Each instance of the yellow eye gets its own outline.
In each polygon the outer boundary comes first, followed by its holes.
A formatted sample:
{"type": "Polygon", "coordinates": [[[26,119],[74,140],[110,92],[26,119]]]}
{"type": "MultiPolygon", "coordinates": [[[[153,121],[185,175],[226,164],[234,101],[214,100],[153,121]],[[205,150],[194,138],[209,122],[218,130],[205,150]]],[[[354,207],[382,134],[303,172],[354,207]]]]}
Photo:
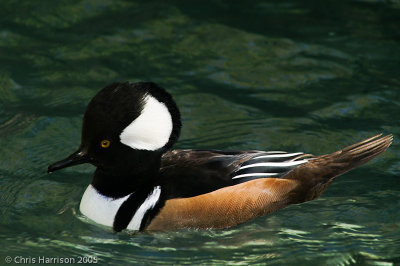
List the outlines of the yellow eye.
{"type": "Polygon", "coordinates": [[[111,142],[108,140],[102,140],[101,143],[101,147],[104,148],[108,148],[110,146],[111,142]]]}

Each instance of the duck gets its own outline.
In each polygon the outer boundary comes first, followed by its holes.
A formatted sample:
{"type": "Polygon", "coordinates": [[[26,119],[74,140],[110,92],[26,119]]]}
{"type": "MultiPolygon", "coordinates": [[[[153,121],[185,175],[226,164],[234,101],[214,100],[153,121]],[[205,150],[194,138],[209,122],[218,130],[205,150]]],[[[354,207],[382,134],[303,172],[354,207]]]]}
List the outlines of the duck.
{"type": "Polygon", "coordinates": [[[227,151],[217,150],[171,149],[179,137],[181,129],[181,118],[179,109],[172,97],[166,90],[152,82],[114,82],[101,90],[92,98],[85,110],[82,126],[81,143],[77,151],[65,158],[48,166],[47,172],[51,173],[67,167],[86,163],[93,164],[96,168],[91,182],[85,190],[80,203],[80,212],[95,223],[109,227],[117,233],[124,230],[141,231],[156,231],[177,230],[186,228],[199,229],[222,229],[232,227],[279,210],[293,204],[297,204],[313,200],[319,197],[338,176],[369,161],[384,152],[392,143],[393,136],[379,134],[333,153],[317,156],[301,152],[268,151],[254,150],[235,150],[227,151]]]}

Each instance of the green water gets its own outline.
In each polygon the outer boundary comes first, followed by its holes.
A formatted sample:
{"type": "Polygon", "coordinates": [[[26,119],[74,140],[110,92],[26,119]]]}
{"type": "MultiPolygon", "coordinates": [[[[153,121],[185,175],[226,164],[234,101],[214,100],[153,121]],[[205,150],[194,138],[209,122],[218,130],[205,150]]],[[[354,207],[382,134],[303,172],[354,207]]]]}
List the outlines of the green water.
{"type": "Polygon", "coordinates": [[[400,147],[400,4],[399,0],[383,1],[208,1],[129,1],[115,0],[28,1],[0,0],[0,266],[9,255],[16,262],[39,262],[39,257],[80,259],[83,255],[98,259],[98,264],[194,264],[347,265],[400,265],[400,147]],[[328,153],[381,132],[394,134],[396,140],[386,153],[368,164],[337,179],[320,199],[300,205],[296,205],[227,230],[189,230],[131,235],[124,233],[117,234],[87,222],[80,214],[78,208],[82,193],[90,181],[94,167],[78,166],[48,175],[45,170],[48,164],[65,157],[79,146],[82,114],[87,103],[98,90],[112,81],[135,81],[154,81],[166,88],[175,97],[183,115],[183,132],[177,148],[251,149],[298,151],[316,154],[328,153]]]}

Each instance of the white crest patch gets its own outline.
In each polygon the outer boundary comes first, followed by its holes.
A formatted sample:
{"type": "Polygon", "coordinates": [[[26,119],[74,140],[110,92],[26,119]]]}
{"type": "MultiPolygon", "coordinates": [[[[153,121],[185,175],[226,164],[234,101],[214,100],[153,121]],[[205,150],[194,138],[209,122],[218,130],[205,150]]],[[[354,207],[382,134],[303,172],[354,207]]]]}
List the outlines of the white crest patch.
{"type": "Polygon", "coordinates": [[[128,126],[124,129],[120,135],[120,142],[132,148],[142,150],[148,150],[153,151],[161,148],[168,143],[173,127],[172,117],[166,105],[160,102],[153,97],[149,95],[144,100],[144,107],[140,115],[128,126]]]}
{"type": "Polygon", "coordinates": [[[153,190],[148,196],[146,199],[137,210],[129,224],[128,223],[127,229],[134,230],[139,230],[140,228],[141,223],[147,211],[154,208],[154,207],[157,203],[160,197],[161,193],[161,188],[162,187],[158,186],[153,189],[153,190]]]}
{"type": "Polygon", "coordinates": [[[80,206],[80,210],[85,216],[99,224],[107,226],[113,226],[114,219],[117,212],[120,207],[123,203],[131,194],[128,195],[121,198],[115,199],[105,196],[101,194],[91,185],[89,185],[86,190],[81,200],[80,206]]]}

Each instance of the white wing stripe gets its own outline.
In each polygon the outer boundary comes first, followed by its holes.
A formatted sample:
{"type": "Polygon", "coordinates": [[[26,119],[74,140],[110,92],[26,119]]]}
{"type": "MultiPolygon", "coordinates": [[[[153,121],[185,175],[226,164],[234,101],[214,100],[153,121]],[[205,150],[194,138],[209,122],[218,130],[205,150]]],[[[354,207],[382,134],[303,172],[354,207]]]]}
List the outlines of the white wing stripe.
{"type": "Polygon", "coordinates": [[[261,163],[257,163],[240,167],[239,170],[240,170],[253,167],[288,167],[302,164],[307,162],[308,160],[304,159],[306,160],[295,161],[285,162],[275,162],[261,163]]]}
{"type": "Polygon", "coordinates": [[[243,177],[256,176],[274,176],[278,174],[276,173],[252,173],[248,174],[244,174],[232,177],[232,179],[243,178],[243,177]]]}
{"type": "Polygon", "coordinates": [[[279,158],[290,157],[298,155],[303,154],[302,152],[297,152],[299,153],[291,153],[283,154],[269,155],[265,155],[259,156],[252,158],[253,161],[253,159],[270,158],[279,158]]]}

